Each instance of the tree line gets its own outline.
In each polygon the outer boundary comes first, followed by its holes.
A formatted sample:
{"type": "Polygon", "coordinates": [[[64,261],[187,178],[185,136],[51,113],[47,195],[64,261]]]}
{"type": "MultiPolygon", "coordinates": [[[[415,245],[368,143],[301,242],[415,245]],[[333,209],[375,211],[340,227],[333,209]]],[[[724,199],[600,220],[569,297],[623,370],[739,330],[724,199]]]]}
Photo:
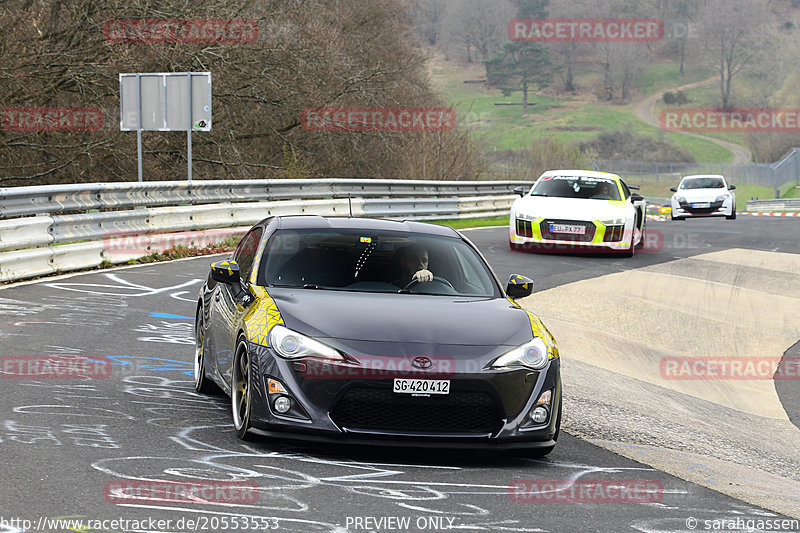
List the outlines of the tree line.
{"type": "MultiPolygon", "coordinates": [[[[430,131],[316,131],[301,127],[303,109],[329,107],[346,108],[433,107],[446,105],[430,86],[425,53],[415,31],[408,2],[395,0],[349,0],[341,3],[322,0],[220,0],[154,3],[147,0],[12,0],[0,3],[0,111],[23,108],[76,108],[101,110],[102,128],[86,131],[33,131],[9,127],[9,113],[0,125],[0,186],[136,180],[136,134],[119,130],[119,73],[212,71],[213,87],[213,131],[193,133],[193,178],[202,179],[353,177],[428,179],[474,179],[481,167],[464,128],[430,131]],[[253,21],[259,37],[211,42],[188,39],[169,42],[149,34],[136,41],[108,35],[108,22],[124,20],[253,21]]],[[[143,132],[143,174],[145,180],[181,180],[186,178],[186,134],[181,132],[143,132]]]]}
{"type": "MultiPolygon", "coordinates": [[[[678,65],[680,76],[684,75],[688,67],[704,67],[720,76],[720,107],[730,107],[733,103],[734,84],[738,76],[748,75],[762,79],[767,73],[773,89],[781,86],[797,63],[797,34],[794,20],[800,0],[422,0],[418,0],[412,11],[420,36],[449,60],[465,63],[485,63],[489,77],[509,56],[528,65],[516,65],[518,71],[528,71],[527,79],[518,72],[515,88],[521,89],[535,77],[534,88],[549,87],[560,94],[576,91],[576,71],[601,72],[601,82],[592,90],[600,101],[628,102],[636,92],[638,79],[644,66],[656,59],[671,59],[678,65]],[[509,41],[508,23],[515,18],[609,19],[614,18],[658,19],[663,22],[664,37],[655,42],[596,42],[514,43],[509,41]]],[[[769,94],[759,94],[760,101],[752,104],[765,103],[769,94]]],[[[506,83],[510,83],[509,76],[499,76],[506,83]]]]}

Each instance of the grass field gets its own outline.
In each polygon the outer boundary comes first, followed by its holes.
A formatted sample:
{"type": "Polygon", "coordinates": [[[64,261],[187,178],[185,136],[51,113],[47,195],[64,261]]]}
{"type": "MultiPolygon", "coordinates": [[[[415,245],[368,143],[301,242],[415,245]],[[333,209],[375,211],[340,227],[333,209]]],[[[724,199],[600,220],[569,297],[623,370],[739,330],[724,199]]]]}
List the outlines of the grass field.
{"type": "MultiPolygon", "coordinates": [[[[666,106],[659,102],[656,105],[655,113],[658,117],[660,112],[664,109],[676,110],[686,108],[717,109],[720,105],[720,93],[718,84],[711,84],[687,89],[683,91],[689,101],[685,104],[680,106],[666,106]]],[[[700,132],[702,135],[746,146],[745,136],[744,132],[726,132],[709,130],[700,132]]]]}
{"type": "Polygon", "coordinates": [[[449,226],[455,229],[460,229],[491,226],[506,226],[509,222],[509,216],[504,216],[487,218],[465,219],[435,220],[428,220],[425,222],[441,225],[449,226]]]}
{"type": "Polygon", "coordinates": [[[675,63],[668,63],[659,62],[649,64],[645,67],[640,75],[638,88],[642,96],[649,96],[658,92],[662,92],[677,86],[685,85],[706,79],[714,75],[713,69],[705,68],[686,68],[683,76],[680,76],[679,65],[675,63]]]}
{"type": "MultiPolygon", "coordinates": [[[[529,93],[529,114],[523,117],[521,105],[494,105],[498,103],[522,102],[521,92],[515,92],[506,98],[499,89],[489,89],[478,83],[465,84],[464,80],[483,78],[485,74],[482,67],[462,68],[441,62],[433,70],[433,81],[457,112],[461,121],[472,128],[474,139],[485,151],[528,148],[538,138],[553,136],[564,142],[579,142],[589,140],[604,130],[617,131],[629,131],[635,134],[667,139],[688,150],[697,161],[726,163],[733,159],[729,151],[710,142],[687,137],[673,132],[665,132],[638,119],[632,104],[622,105],[598,103],[590,93],[576,96],[552,96],[529,93]]],[[[660,90],[677,71],[672,72],[669,65],[656,65],[647,68],[643,79],[644,93],[660,90]]],[[[684,78],[685,83],[690,83],[693,79],[684,78]]],[[[590,73],[586,80],[592,79],[590,73]]]]}

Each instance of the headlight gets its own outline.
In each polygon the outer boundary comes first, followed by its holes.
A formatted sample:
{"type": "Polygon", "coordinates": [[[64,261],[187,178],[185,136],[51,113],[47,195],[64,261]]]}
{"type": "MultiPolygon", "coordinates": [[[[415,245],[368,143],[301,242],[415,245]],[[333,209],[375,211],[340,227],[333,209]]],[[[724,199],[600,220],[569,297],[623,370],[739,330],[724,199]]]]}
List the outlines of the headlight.
{"type": "Polygon", "coordinates": [[[293,331],[283,326],[277,325],[271,329],[269,336],[269,341],[270,345],[281,357],[289,359],[296,359],[306,357],[315,357],[319,358],[343,360],[342,355],[336,350],[315,340],[293,331]]]}
{"type": "Polygon", "coordinates": [[[606,226],[613,225],[621,225],[625,223],[625,219],[626,218],[622,217],[621,218],[609,219],[605,220],[601,220],[600,223],[606,226]]]}
{"type": "Polygon", "coordinates": [[[721,201],[723,202],[729,198],[729,195],[727,194],[726,194],[718,196],[715,200],[715,202],[719,202],[721,201]]]}
{"type": "Polygon", "coordinates": [[[497,359],[492,363],[491,368],[502,368],[523,366],[535,370],[541,370],[546,366],[549,358],[547,346],[542,338],[536,337],[531,341],[504,354],[497,359]]]}
{"type": "Polygon", "coordinates": [[[527,220],[533,218],[521,211],[516,211],[515,214],[515,218],[519,219],[523,219],[527,220]]]}
{"type": "Polygon", "coordinates": [[[681,196],[674,196],[675,200],[679,203],[684,203],[686,202],[686,198],[681,196]]]}

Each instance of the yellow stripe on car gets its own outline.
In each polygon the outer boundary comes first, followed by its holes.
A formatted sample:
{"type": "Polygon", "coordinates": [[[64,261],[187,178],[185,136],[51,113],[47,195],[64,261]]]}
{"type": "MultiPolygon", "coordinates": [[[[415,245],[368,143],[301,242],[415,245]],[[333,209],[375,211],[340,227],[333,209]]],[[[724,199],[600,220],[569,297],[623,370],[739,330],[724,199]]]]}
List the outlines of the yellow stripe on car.
{"type": "Polygon", "coordinates": [[[273,326],[277,324],[284,324],[281,315],[274,301],[263,287],[255,286],[250,286],[256,300],[243,319],[246,325],[246,336],[249,341],[266,347],[268,335],[273,326]]]}
{"type": "Polygon", "coordinates": [[[538,317],[530,311],[525,311],[528,315],[531,324],[531,328],[534,336],[542,338],[548,348],[548,356],[550,360],[559,357],[559,352],[554,338],[550,332],[538,317]]]}

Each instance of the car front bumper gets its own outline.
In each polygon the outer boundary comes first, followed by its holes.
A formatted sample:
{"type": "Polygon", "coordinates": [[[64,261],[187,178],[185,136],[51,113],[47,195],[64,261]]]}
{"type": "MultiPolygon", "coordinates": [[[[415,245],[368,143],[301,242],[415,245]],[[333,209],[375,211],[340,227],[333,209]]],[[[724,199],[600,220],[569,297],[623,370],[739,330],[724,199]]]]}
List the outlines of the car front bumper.
{"type": "Polygon", "coordinates": [[[512,216],[509,226],[509,244],[513,249],[524,250],[559,252],[567,252],[584,251],[592,253],[625,252],[630,250],[633,227],[632,221],[617,225],[606,225],[599,221],[557,221],[569,224],[579,224],[585,226],[585,234],[576,236],[568,235],[562,236],[549,232],[548,227],[552,220],[543,217],[533,218],[516,218],[512,216]]]}
{"type": "Polygon", "coordinates": [[[450,394],[415,397],[392,392],[393,378],[424,376],[390,372],[379,375],[351,375],[352,366],[332,364],[311,376],[307,369],[300,371],[297,363],[274,356],[270,349],[252,344],[254,376],[251,403],[251,423],[256,433],[280,438],[313,441],[395,446],[509,449],[553,446],[558,426],[558,408],[561,398],[560,359],[551,359],[545,369],[538,372],[526,369],[478,370],[459,363],[446,375],[432,375],[429,379],[450,379],[450,394]],[[547,421],[537,424],[529,417],[542,393],[549,389],[551,393],[547,421]],[[293,408],[288,414],[279,414],[273,406],[278,396],[288,396],[293,408]],[[271,378],[280,381],[286,394],[270,394],[266,381],[271,378]]]}
{"type": "Polygon", "coordinates": [[[672,212],[672,216],[680,218],[691,217],[713,217],[732,216],[735,209],[735,207],[731,201],[717,202],[704,202],[710,205],[707,207],[692,207],[703,202],[696,202],[692,203],[686,202],[678,202],[673,200],[671,204],[672,212]]]}

